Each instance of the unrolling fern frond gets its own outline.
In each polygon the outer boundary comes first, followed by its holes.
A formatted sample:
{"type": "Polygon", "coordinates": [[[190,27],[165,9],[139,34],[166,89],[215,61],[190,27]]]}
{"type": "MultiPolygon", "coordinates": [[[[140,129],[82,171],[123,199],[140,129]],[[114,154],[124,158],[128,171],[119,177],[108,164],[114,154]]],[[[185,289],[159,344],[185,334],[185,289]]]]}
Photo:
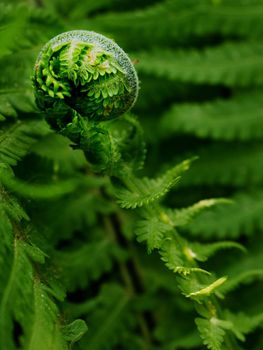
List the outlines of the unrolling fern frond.
{"type": "Polygon", "coordinates": [[[261,106],[262,102],[262,93],[258,92],[254,93],[245,94],[239,95],[228,100],[219,100],[202,104],[186,104],[176,105],[169,110],[163,117],[161,122],[162,128],[161,134],[164,138],[170,136],[174,133],[179,133],[181,132],[195,135],[201,138],[207,138],[223,140],[254,140],[263,138],[263,114],[261,106]]]}
{"type": "Polygon", "coordinates": [[[242,42],[240,43],[226,43],[211,48],[207,48],[203,50],[177,50],[162,50],[151,52],[142,52],[137,54],[140,63],[137,68],[142,72],[155,76],[169,79],[198,84],[208,83],[213,85],[216,84],[222,84],[228,86],[238,86],[263,85],[263,76],[261,68],[261,58],[263,53],[263,49],[260,42],[256,42],[246,43],[242,42]]]}

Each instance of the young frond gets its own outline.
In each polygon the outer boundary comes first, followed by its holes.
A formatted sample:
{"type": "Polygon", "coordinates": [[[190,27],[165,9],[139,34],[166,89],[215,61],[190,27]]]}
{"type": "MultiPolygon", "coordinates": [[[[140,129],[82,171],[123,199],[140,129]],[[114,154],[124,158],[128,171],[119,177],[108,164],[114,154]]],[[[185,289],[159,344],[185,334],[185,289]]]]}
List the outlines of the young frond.
{"type": "Polygon", "coordinates": [[[253,93],[249,92],[249,94],[242,94],[227,100],[218,100],[201,104],[178,104],[172,107],[169,111],[165,113],[161,121],[162,130],[161,135],[165,138],[171,136],[172,134],[181,132],[194,135],[200,138],[209,138],[217,140],[254,140],[263,138],[263,112],[261,107],[262,101],[262,93],[257,92],[253,93]]]}
{"type": "Polygon", "coordinates": [[[134,209],[137,207],[141,207],[148,204],[160,199],[162,197],[179,181],[181,174],[189,169],[190,164],[191,160],[187,160],[169,170],[163,175],[156,179],[143,178],[141,179],[133,177],[129,177],[128,179],[124,179],[129,190],[123,189],[117,189],[116,194],[119,203],[122,208],[129,209],[129,208],[134,209]]]}

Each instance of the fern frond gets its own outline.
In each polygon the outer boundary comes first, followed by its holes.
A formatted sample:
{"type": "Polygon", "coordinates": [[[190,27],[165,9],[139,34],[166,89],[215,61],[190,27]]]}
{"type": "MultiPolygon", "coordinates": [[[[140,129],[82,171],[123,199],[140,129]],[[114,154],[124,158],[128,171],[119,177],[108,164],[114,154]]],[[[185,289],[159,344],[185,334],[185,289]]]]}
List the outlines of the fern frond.
{"type": "Polygon", "coordinates": [[[142,242],[146,241],[149,254],[153,249],[159,249],[161,246],[163,242],[164,236],[165,233],[170,231],[171,230],[171,226],[164,223],[158,218],[156,217],[149,217],[149,218],[141,220],[137,223],[135,234],[136,232],[138,242],[142,242]]]}
{"type": "Polygon", "coordinates": [[[238,36],[251,37],[259,37],[263,34],[262,20],[263,8],[261,0],[243,1],[234,0],[228,1],[222,1],[216,5],[210,0],[191,0],[179,1],[167,0],[144,9],[130,12],[114,13],[108,13],[100,15],[93,19],[89,19],[89,25],[99,31],[104,31],[113,35],[120,42],[133,48],[141,48],[172,42],[185,44],[186,38],[213,34],[217,33],[223,35],[233,34],[238,36]],[[153,31],[156,34],[152,36],[153,31]]]}
{"type": "Polygon", "coordinates": [[[27,15],[26,7],[22,6],[13,6],[10,4],[5,4],[1,1],[0,8],[0,58],[9,54],[16,48],[16,45],[19,45],[19,41],[23,40],[23,34],[25,27],[26,23],[27,15]]]}
{"type": "Polygon", "coordinates": [[[263,191],[259,188],[258,190],[250,191],[238,192],[231,198],[233,201],[231,205],[225,206],[220,206],[213,208],[210,210],[202,213],[197,217],[187,226],[187,230],[192,234],[196,236],[201,236],[207,238],[217,237],[220,238],[235,238],[241,235],[252,235],[257,229],[262,230],[263,226],[262,212],[263,208],[263,191]]]}
{"type": "Polygon", "coordinates": [[[245,341],[245,335],[255,330],[255,329],[263,324],[263,313],[260,313],[256,315],[247,315],[241,312],[240,312],[236,314],[233,313],[228,310],[224,311],[224,315],[227,321],[231,322],[232,324],[231,330],[240,341],[245,341]]]}
{"type": "Polygon", "coordinates": [[[0,131],[0,160],[5,163],[12,165],[16,165],[16,164],[29,150],[31,146],[35,143],[37,138],[44,135],[49,132],[46,124],[42,121],[30,121],[24,122],[18,121],[15,123],[7,126],[0,131]]]}
{"type": "Polygon", "coordinates": [[[208,83],[213,85],[218,84],[222,84],[228,86],[244,86],[257,85],[261,86],[263,83],[263,76],[261,68],[261,59],[263,52],[262,46],[260,42],[244,43],[225,43],[219,46],[198,51],[196,50],[175,51],[165,49],[152,52],[142,52],[137,54],[140,61],[138,68],[141,72],[155,76],[185,82],[200,84],[208,83]]]}
{"type": "Polygon", "coordinates": [[[205,261],[211,256],[215,254],[218,250],[227,249],[231,249],[233,248],[238,249],[244,252],[246,252],[245,248],[240,244],[236,242],[226,241],[220,241],[222,242],[217,242],[208,244],[202,243],[204,244],[196,243],[190,243],[188,248],[191,255],[195,260],[201,261],[205,261]]]}
{"type": "Polygon", "coordinates": [[[208,349],[215,350],[220,350],[222,349],[222,345],[224,341],[225,331],[230,329],[232,325],[231,322],[219,319],[215,317],[211,317],[210,319],[198,318],[195,319],[196,324],[200,333],[201,338],[203,339],[203,343],[207,346],[208,349]]]}
{"type": "Polygon", "coordinates": [[[208,199],[202,200],[196,203],[191,206],[185,208],[173,210],[174,209],[168,209],[164,210],[162,217],[163,221],[168,223],[174,227],[179,227],[184,226],[190,223],[191,223],[194,218],[199,216],[202,212],[207,210],[209,208],[214,207],[220,204],[228,204],[232,203],[231,201],[223,198],[216,198],[214,199],[208,199]]]}
{"type": "Polygon", "coordinates": [[[45,254],[37,247],[24,241],[24,237],[28,234],[22,230],[21,220],[28,220],[27,216],[17,202],[1,188],[0,225],[1,246],[0,251],[0,269],[6,272],[1,275],[0,302],[0,346],[4,349],[16,350],[18,342],[23,349],[31,350],[40,349],[51,350],[55,348],[61,350],[68,350],[67,341],[64,339],[58,317],[58,310],[48,291],[53,293],[52,289],[40,282],[39,277],[34,270],[33,266],[37,264],[43,264],[45,260],[45,254]],[[24,333],[16,341],[13,336],[14,332],[15,322],[20,326],[24,333]]]}
{"type": "MultiPolygon", "coordinates": [[[[130,300],[129,295],[117,284],[112,283],[104,285],[100,293],[92,302],[89,307],[88,313],[89,327],[90,332],[88,337],[84,340],[80,342],[80,348],[84,350],[85,349],[101,350],[107,349],[110,347],[117,347],[120,338],[125,337],[125,326],[131,325],[128,323],[131,316],[128,309],[130,300]]],[[[86,309],[84,304],[82,310],[86,309]]]]}
{"type": "Polygon", "coordinates": [[[263,184],[263,165],[262,161],[263,153],[263,144],[260,142],[243,143],[231,142],[222,144],[216,143],[194,151],[196,155],[197,153],[200,159],[192,165],[191,169],[192,170],[185,174],[179,186],[200,185],[226,185],[237,186],[263,184]]]}
{"type": "Polygon", "coordinates": [[[71,324],[67,325],[62,328],[63,336],[66,341],[70,342],[70,346],[71,346],[76,342],[85,334],[88,329],[87,325],[86,324],[83,320],[79,319],[74,321],[71,324]]]}
{"type": "Polygon", "coordinates": [[[186,104],[176,105],[165,113],[161,121],[161,135],[165,138],[171,136],[172,134],[181,132],[194,135],[201,138],[207,138],[225,140],[254,140],[263,138],[263,114],[261,106],[262,100],[262,93],[257,92],[253,93],[249,92],[249,94],[242,94],[227,100],[219,100],[202,104],[186,104]]]}
{"type": "Polygon", "coordinates": [[[165,262],[166,267],[174,272],[179,274],[183,276],[186,276],[193,272],[199,272],[209,274],[206,270],[198,267],[193,263],[193,259],[186,247],[181,245],[180,243],[175,241],[168,237],[168,240],[163,243],[160,250],[161,260],[165,262]]]}
{"type": "Polygon", "coordinates": [[[9,190],[24,197],[34,199],[53,199],[71,193],[79,187],[85,183],[80,178],[64,180],[53,182],[46,184],[30,184],[15,177],[11,170],[6,167],[7,166],[0,165],[0,180],[5,187],[9,190]]]}
{"type": "Polygon", "coordinates": [[[108,271],[112,268],[116,255],[120,249],[120,248],[114,246],[110,240],[105,238],[98,241],[90,242],[76,249],[68,251],[56,252],[55,259],[57,266],[61,269],[64,280],[69,290],[74,290],[77,288],[85,288],[92,280],[96,280],[104,273],[108,271]]]}
{"type": "Polygon", "coordinates": [[[73,150],[70,146],[70,141],[66,138],[58,134],[51,133],[38,140],[34,145],[32,152],[38,155],[43,158],[49,159],[55,164],[58,169],[58,171],[61,170],[64,172],[71,172],[76,169],[84,168],[86,165],[86,160],[84,155],[81,150],[73,150]]]}
{"type": "Polygon", "coordinates": [[[189,159],[169,170],[163,175],[156,179],[143,178],[141,179],[133,177],[129,177],[128,179],[125,179],[125,183],[129,190],[123,189],[119,189],[116,192],[116,196],[121,207],[127,209],[131,208],[134,209],[137,207],[141,207],[148,204],[158,200],[166,194],[179,180],[182,173],[188,170],[191,162],[189,159]]]}
{"type": "Polygon", "coordinates": [[[22,117],[25,114],[36,113],[36,109],[32,97],[32,95],[28,89],[16,88],[8,87],[4,89],[0,89],[0,117],[4,119],[12,120],[19,116],[18,115],[19,113],[22,117]]]}
{"type": "Polygon", "coordinates": [[[239,287],[244,284],[249,284],[262,279],[263,273],[263,267],[262,269],[263,261],[263,256],[262,252],[259,247],[250,248],[251,253],[243,258],[238,263],[234,260],[232,263],[228,263],[224,268],[223,266],[221,273],[225,274],[229,277],[225,284],[221,287],[220,292],[225,295],[226,294],[232,292],[239,287]]]}

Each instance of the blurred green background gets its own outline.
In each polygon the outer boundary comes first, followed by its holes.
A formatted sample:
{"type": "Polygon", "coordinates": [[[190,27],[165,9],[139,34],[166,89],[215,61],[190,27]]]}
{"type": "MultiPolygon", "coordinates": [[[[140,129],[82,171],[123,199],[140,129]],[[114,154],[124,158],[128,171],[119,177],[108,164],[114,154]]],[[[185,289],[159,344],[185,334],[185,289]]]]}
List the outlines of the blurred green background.
{"type": "MultiPolygon", "coordinates": [[[[245,245],[249,252],[244,256],[239,253],[219,254],[209,262],[210,269],[240,281],[240,287],[232,291],[223,303],[236,311],[263,312],[262,266],[263,262],[263,105],[263,0],[106,0],[42,0],[0,2],[0,116],[4,129],[18,120],[26,125],[30,119],[41,119],[34,103],[31,81],[32,69],[39,50],[50,38],[64,31],[75,29],[93,30],[112,38],[129,54],[137,69],[140,81],[139,99],[132,111],[143,125],[148,150],[144,174],[153,177],[180,161],[193,156],[199,157],[184,176],[179,186],[168,195],[165,204],[177,208],[187,206],[198,200],[213,197],[225,197],[234,199],[233,205],[222,205],[203,213],[185,229],[185,236],[202,241],[235,240],[245,245]]],[[[105,238],[102,226],[103,217],[117,210],[114,203],[107,203],[95,193],[99,185],[94,178],[87,183],[82,179],[85,169],[85,160],[80,151],[72,151],[66,139],[40,129],[36,143],[29,148],[30,152],[19,161],[14,171],[18,178],[31,184],[49,183],[81,178],[82,185],[58,198],[33,200],[21,199],[34,224],[45,238],[32,234],[33,239],[51,258],[50,270],[45,270],[44,274],[51,275],[55,274],[68,291],[66,302],[61,303],[60,308],[69,320],[79,316],[87,321],[90,330],[73,349],[203,349],[194,324],[195,313],[191,304],[180,296],[171,274],[164,269],[157,255],[146,255],[144,247],[137,243],[132,230],[133,216],[123,212],[122,230],[129,247],[114,244],[105,238]],[[132,255],[139,266],[142,282],[138,282],[137,293],[131,301],[125,294],[116,269],[119,261],[130,261],[132,255]],[[144,313],[149,329],[141,336],[137,313],[144,313]]],[[[249,335],[243,348],[257,350],[263,349],[263,335],[260,329],[249,335]]],[[[0,144],[7,140],[0,134],[0,144]]],[[[3,151],[0,158],[3,162],[6,156],[3,151]]]]}

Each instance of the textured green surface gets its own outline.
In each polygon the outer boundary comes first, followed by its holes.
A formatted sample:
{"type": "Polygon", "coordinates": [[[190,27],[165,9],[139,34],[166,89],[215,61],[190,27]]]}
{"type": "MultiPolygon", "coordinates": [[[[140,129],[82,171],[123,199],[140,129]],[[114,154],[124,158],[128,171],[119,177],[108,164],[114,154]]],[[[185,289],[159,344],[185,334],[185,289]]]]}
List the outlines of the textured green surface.
{"type": "Polygon", "coordinates": [[[245,349],[262,350],[263,291],[262,216],[263,200],[262,135],[262,62],[263,0],[93,0],[45,0],[41,1],[15,0],[1,0],[0,5],[0,247],[0,350],[186,350],[236,350],[245,349]],[[123,50],[128,53],[134,78],[134,66],[138,72],[140,91],[136,102],[130,111],[117,118],[124,111],[123,96],[127,109],[132,105],[137,93],[126,79],[128,75],[115,53],[123,50]],[[73,30],[82,39],[73,45],[74,35],[63,34],[58,47],[54,37],[73,30]],[[36,106],[32,75],[36,62],[43,64],[33,79],[38,90],[36,106]],[[82,65],[91,55],[93,64],[82,65]],[[92,31],[111,39],[103,39],[92,31]],[[118,108],[112,102],[118,98],[118,108]],[[105,98],[106,107],[99,101],[105,98]]]}

